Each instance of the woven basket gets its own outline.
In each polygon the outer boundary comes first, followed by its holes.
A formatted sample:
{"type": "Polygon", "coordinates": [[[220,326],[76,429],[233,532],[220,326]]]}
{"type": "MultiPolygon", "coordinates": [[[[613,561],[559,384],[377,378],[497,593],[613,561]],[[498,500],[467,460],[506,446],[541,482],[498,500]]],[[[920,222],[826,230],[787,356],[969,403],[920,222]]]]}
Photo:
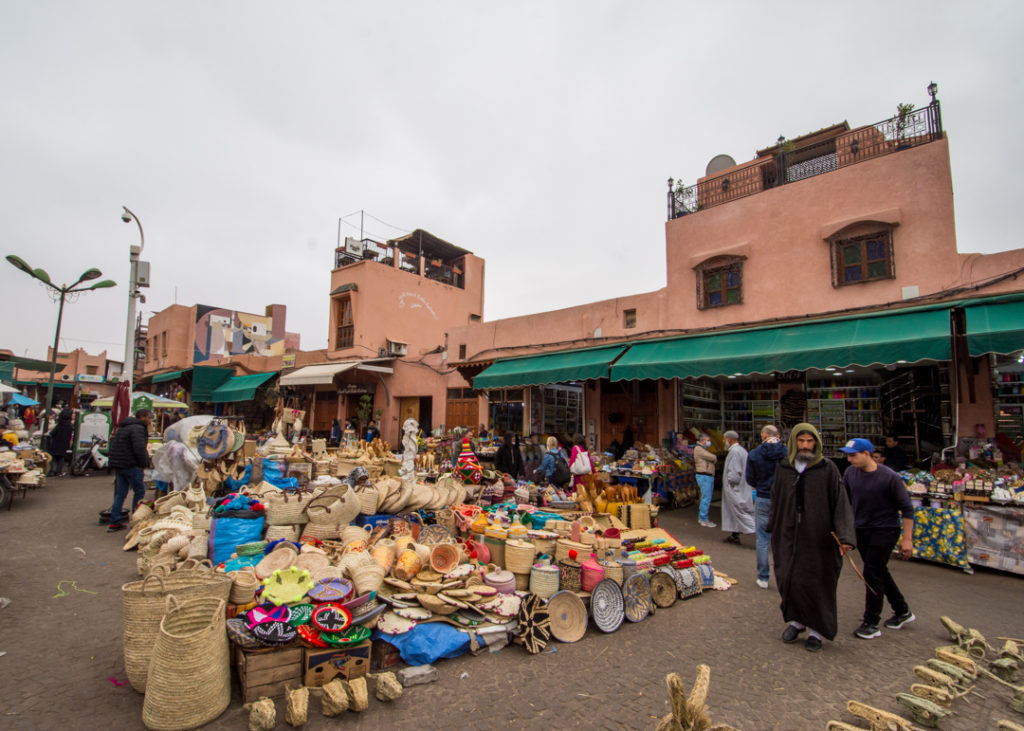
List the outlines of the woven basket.
{"type": "Polygon", "coordinates": [[[614,561],[605,561],[600,563],[604,570],[604,574],[605,578],[611,579],[621,587],[624,579],[623,570],[622,565],[614,561]]]}
{"type": "Polygon", "coordinates": [[[546,599],[559,590],[559,582],[560,572],[558,567],[546,565],[537,565],[531,568],[529,590],[531,593],[546,599]]]}
{"type": "Polygon", "coordinates": [[[492,563],[487,566],[483,577],[484,583],[497,589],[500,593],[511,594],[515,591],[515,577],[511,572],[499,569],[496,565],[492,563]]]}
{"type": "Polygon", "coordinates": [[[435,522],[445,528],[453,536],[458,536],[455,514],[450,507],[446,507],[441,510],[436,512],[435,517],[435,522]]]}
{"type": "Polygon", "coordinates": [[[340,538],[342,526],[341,525],[314,523],[310,522],[303,526],[301,539],[336,540],[340,538]]]}
{"type": "Polygon", "coordinates": [[[527,541],[512,539],[508,539],[505,544],[505,568],[514,573],[527,576],[530,574],[534,560],[535,554],[535,548],[534,544],[527,541]]]}
{"type": "Polygon", "coordinates": [[[307,522],[306,509],[312,499],[308,494],[293,494],[282,491],[264,498],[265,510],[265,520],[267,525],[293,525],[307,522]]]}
{"type": "Polygon", "coordinates": [[[276,540],[283,539],[294,542],[298,540],[301,534],[302,529],[302,525],[270,525],[267,529],[265,535],[266,541],[271,542],[276,540]]]}
{"type": "Polygon", "coordinates": [[[377,562],[367,555],[365,559],[360,561],[352,568],[348,572],[358,595],[362,595],[379,590],[386,572],[377,562]]]}
{"type": "Polygon", "coordinates": [[[536,531],[530,530],[528,534],[529,539],[533,544],[538,555],[548,554],[549,555],[554,555],[556,551],[557,534],[552,531],[542,530],[544,531],[536,531]]]}
{"type": "Polygon", "coordinates": [[[229,603],[235,605],[244,605],[254,601],[256,591],[261,582],[250,569],[249,570],[229,572],[228,574],[233,581],[228,599],[229,603]]]}
{"type": "Polygon", "coordinates": [[[154,503],[155,512],[159,515],[165,515],[170,513],[172,508],[176,506],[186,506],[186,499],[183,491],[173,491],[162,497],[157,499],[154,503]]]}
{"type": "Polygon", "coordinates": [[[364,515],[375,515],[380,502],[380,492],[377,487],[370,485],[366,485],[356,493],[358,497],[360,508],[360,513],[364,515]]]}
{"type": "Polygon", "coordinates": [[[461,553],[457,545],[441,543],[433,546],[431,550],[430,563],[431,568],[439,573],[445,574],[454,569],[459,563],[461,559],[461,553]]]}
{"type": "Polygon", "coordinates": [[[531,576],[530,574],[520,574],[514,574],[515,580],[515,588],[517,592],[522,591],[529,591],[531,576]]]}
{"type": "Polygon", "coordinates": [[[576,542],[566,538],[561,538],[556,541],[555,559],[559,562],[569,558],[569,550],[575,550],[580,558],[591,553],[591,546],[581,542],[576,542]]]}
{"type": "Polygon", "coordinates": [[[582,571],[581,582],[582,591],[591,592],[604,577],[604,568],[596,562],[592,555],[589,559],[581,564],[582,571]]]}
{"type": "Polygon", "coordinates": [[[558,562],[559,574],[559,578],[561,589],[573,592],[577,592],[581,591],[582,585],[582,573],[581,565],[575,561],[567,558],[558,562]]]}
{"type": "Polygon", "coordinates": [[[489,535],[485,535],[483,539],[484,545],[488,548],[491,562],[499,565],[504,566],[506,561],[505,552],[506,543],[505,539],[489,535]]]}
{"type": "Polygon", "coordinates": [[[133,688],[141,693],[146,691],[149,664],[168,596],[172,595],[181,600],[200,598],[227,600],[232,588],[232,579],[226,575],[197,570],[185,570],[165,574],[155,573],[142,580],[127,583],[122,586],[123,636],[124,658],[127,677],[133,688]]]}
{"type": "Polygon", "coordinates": [[[384,569],[386,573],[390,571],[394,564],[397,556],[395,542],[391,539],[380,539],[373,547],[370,551],[370,554],[379,565],[384,569]]]}
{"type": "Polygon", "coordinates": [[[167,598],[167,610],[161,621],[149,669],[149,681],[143,706],[142,720],[147,728],[159,731],[195,728],[216,719],[230,705],[231,679],[227,636],[225,626],[225,600],[206,598],[191,599],[178,603],[173,596],[167,598]]]}

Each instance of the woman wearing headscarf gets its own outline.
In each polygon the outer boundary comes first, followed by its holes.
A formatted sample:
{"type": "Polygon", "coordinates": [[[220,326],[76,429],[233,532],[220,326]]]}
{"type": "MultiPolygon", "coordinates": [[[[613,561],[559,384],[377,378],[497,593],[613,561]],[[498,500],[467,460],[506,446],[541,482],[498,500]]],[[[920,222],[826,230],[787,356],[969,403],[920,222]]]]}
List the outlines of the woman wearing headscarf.
{"type": "Polygon", "coordinates": [[[71,447],[74,433],[73,418],[73,411],[66,407],[59,413],[57,424],[51,432],[50,450],[54,460],[50,473],[53,476],[66,476],[64,470],[66,457],[71,447]]]}
{"type": "Polygon", "coordinates": [[[494,462],[495,468],[498,472],[509,475],[517,479],[524,475],[522,455],[519,447],[518,436],[512,431],[507,431],[501,446],[495,455],[494,462]]]}

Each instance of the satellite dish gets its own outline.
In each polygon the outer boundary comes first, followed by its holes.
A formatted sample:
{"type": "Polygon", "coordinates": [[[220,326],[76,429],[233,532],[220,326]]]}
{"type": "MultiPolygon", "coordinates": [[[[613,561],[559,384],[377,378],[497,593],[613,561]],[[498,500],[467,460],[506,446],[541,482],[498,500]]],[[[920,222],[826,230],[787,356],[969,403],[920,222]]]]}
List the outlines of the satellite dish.
{"type": "Polygon", "coordinates": [[[707,165],[706,170],[706,176],[711,176],[735,166],[737,164],[733,158],[726,154],[719,154],[712,158],[707,165]]]}

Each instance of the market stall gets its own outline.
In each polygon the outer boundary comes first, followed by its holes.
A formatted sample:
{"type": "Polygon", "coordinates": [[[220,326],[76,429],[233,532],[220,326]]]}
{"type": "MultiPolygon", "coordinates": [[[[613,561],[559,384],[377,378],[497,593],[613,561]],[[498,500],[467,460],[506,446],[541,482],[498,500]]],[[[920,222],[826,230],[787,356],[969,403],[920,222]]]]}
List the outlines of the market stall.
{"type": "MultiPolygon", "coordinates": [[[[578,504],[544,487],[496,475],[490,481],[466,441],[449,470],[428,483],[433,461],[423,459],[415,423],[406,423],[400,459],[381,441],[331,452],[315,441],[309,453],[277,437],[264,443],[251,459],[244,456],[245,435],[215,420],[192,428],[161,447],[166,469],[182,480],[195,462],[194,475],[183,488],[136,509],[124,548],[136,550],[140,580],[124,585],[125,661],[132,687],[147,694],[142,719],[152,727],[195,726],[216,718],[228,704],[231,670],[237,674],[245,701],[286,696],[299,687],[323,687],[324,713],[332,716],[341,697],[352,710],[365,709],[366,673],[407,663],[414,666],[469,652],[496,651],[513,642],[529,655],[541,652],[550,642],[577,642],[589,628],[612,633],[625,621],[641,622],[652,610],[735,583],[712,569],[710,557],[656,527],[657,509],[641,502],[603,501],[613,512],[584,513],[579,506],[598,497],[593,479],[578,504]],[[174,687],[190,704],[175,703],[153,679],[184,672],[168,626],[191,623],[214,631],[194,640],[204,665],[174,687]],[[288,467],[304,463],[304,482],[288,467]]],[[[376,676],[376,697],[393,701],[403,688],[385,675],[376,676]]]]}

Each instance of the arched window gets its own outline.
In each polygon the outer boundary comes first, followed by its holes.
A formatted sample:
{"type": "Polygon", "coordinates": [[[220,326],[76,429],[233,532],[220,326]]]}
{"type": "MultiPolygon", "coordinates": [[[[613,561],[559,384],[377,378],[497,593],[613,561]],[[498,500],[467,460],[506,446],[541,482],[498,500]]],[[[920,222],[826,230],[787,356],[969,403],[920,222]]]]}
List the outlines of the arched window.
{"type": "Polygon", "coordinates": [[[847,227],[829,238],[832,264],[833,286],[837,287],[895,278],[893,243],[893,224],[865,221],[847,227]]]}

